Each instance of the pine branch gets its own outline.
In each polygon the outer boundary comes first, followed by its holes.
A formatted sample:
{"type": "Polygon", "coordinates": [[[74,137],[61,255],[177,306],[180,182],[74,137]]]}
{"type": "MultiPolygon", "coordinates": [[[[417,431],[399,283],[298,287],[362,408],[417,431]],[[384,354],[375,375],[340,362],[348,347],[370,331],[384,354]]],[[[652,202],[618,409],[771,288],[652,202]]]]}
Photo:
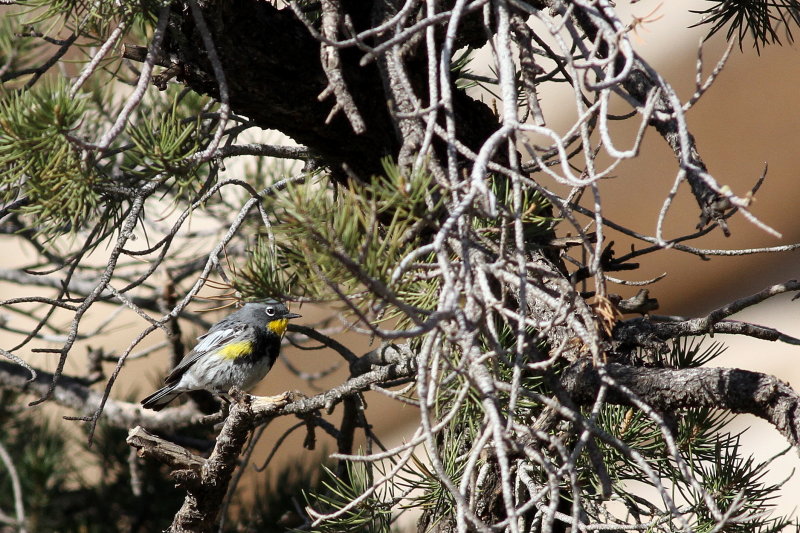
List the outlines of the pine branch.
{"type": "MultiPolygon", "coordinates": [[[[410,351],[400,349],[395,353],[406,353],[405,357],[395,359],[394,363],[373,367],[380,358],[373,351],[365,355],[371,364],[355,366],[359,368],[372,368],[352,377],[342,384],[316,396],[306,398],[294,393],[286,393],[279,402],[272,398],[263,398],[245,395],[232,404],[211,456],[200,464],[194,455],[177,445],[148,435],[139,426],[129,432],[128,443],[139,450],[140,454],[166,463],[178,471],[178,477],[187,490],[187,495],[181,508],[175,516],[170,531],[175,533],[186,531],[199,532],[212,531],[223,503],[235,466],[252,429],[275,418],[292,414],[302,418],[323,409],[329,411],[339,402],[346,402],[375,385],[383,384],[412,376],[415,369],[413,355],[410,351]]],[[[173,409],[167,408],[162,413],[169,413],[173,409]]],[[[383,350],[388,353],[394,350],[383,350]]]]}
{"type": "Polygon", "coordinates": [[[656,409],[665,413],[674,413],[681,409],[703,407],[728,410],[732,412],[752,414],[769,422],[794,446],[800,448],[800,396],[786,383],[766,374],[738,369],[720,368],[665,369],[635,367],[613,363],[605,364],[600,370],[584,359],[574,362],[560,378],[561,385],[573,400],[582,405],[591,405],[596,399],[602,385],[611,387],[607,400],[622,405],[631,405],[631,398],[619,390],[620,386],[628,389],[639,399],[656,409]]]}
{"type": "MultiPolygon", "coordinates": [[[[138,451],[139,457],[152,459],[165,464],[175,470],[188,470],[192,476],[199,476],[202,468],[206,463],[205,459],[189,452],[184,448],[167,440],[151,434],[139,425],[130,430],[126,442],[138,451]]],[[[186,477],[185,473],[180,477],[186,477]]]]}
{"type": "Polygon", "coordinates": [[[625,345],[646,346],[654,337],[664,341],[681,337],[720,333],[737,334],[769,341],[778,341],[794,345],[800,345],[800,339],[791,336],[772,328],[740,321],[726,319],[732,315],[775,296],[786,293],[800,291],[800,282],[793,280],[768,287],[754,294],[738,299],[712,311],[704,317],[689,319],[664,318],[656,317],[635,319],[619,323],[614,332],[614,339],[625,345]]]}
{"type": "MultiPolygon", "coordinates": [[[[278,9],[267,2],[251,1],[210,6],[204,10],[204,17],[212,22],[208,27],[226,72],[232,110],[238,114],[249,117],[262,128],[280,130],[320,155],[329,166],[337,167],[342,163],[366,181],[382,172],[381,158],[400,149],[393,122],[386,105],[386,95],[373,83],[382,76],[374,64],[359,65],[359,55],[341,53],[331,72],[335,81],[329,81],[320,61],[320,43],[289,8],[278,9]],[[338,114],[327,121],[331,108],[330,104],[319,101],[318,96],[324,93],[331,82],[338,89],[337,101],[346,101],[347,114],[338,114]],[[356,117],[355,108],[363,121],[363,127],[358,121],[357,134],[347,118],[356,117]],[[343,91],[349,92],[350,98],[344,100],[343,91]],[[275,47],[275,42],[292,44],[275,47]]],[[[182,80],[187,86],[202,94],[219,96],[210,65],[202,52],[204,46],[188,12],[175,5],[170,24],[182,40],[166,39],[163,53],[174,55],[183,67],[182,80]]],[[[495,120],[487,106],[458,91],[453,101],[462,122],[461,136],[466,145],[475,147],[491,134],[495,120]]],[[[370,2],[347,5],[347,18],[356,24],[369,24],[370,2]]],[[[420,92],[425,90],[423,80],[413,80],[420,83],[420,92]]]]}
{"type": "MultiPolygon", "coordinates": [[[[208,418],[193,408],[190,404],[157,412],[140,408],[140,404],[108,399],[102,413],[103,421],[113,427],[128,429],[137,424],[154,431],[174,432],[186,427],[203,423],[208,418]]],[[[66,375],[62,375],[52,392],[52,400],[59,405],[69,408],[77,414],[87,416],[93,414],[99,407],[104,395],[90,388],[85,380],[66,375]]],[[[52,373],[37,369],[37,376],[29,382],[30,375],[26,369],[16,364],[0,361],[0,388],[41,397],[50,389],[54,378],[52,373]]]]}
{"type": "MultiPolygon", "coordinates": [[[[697,148],[694,136],[686,130],[685,120],[682,116],[680,103],[671,88],[645,61],[634,52],[624,56],[615,50],[616,71],[628,73],[620,80],[622,85],[635,100],[635,107],[643,109],[648,101],[655,95],[656,103],[650,123],[661,135],[673,151],[679,161],[701,210],[699,229],[712,221],[719,223],[723,230],[727,232],[727,227],[724,223],[725,212],[732,207],[730,200],[719,193],[719,188],[710,176],[697,148]]],[[[586,10],[575,10],[574,15],[581,29],[586,32],[590,40],[596,39],[603,31],[600,24],[613,24],[602,11],[586,10]]],[[[604,57],[609,57],[609,50],[600,50],[599,54],[604,57]]],[[[554,6],[556,2],[547,2],[554,6]]]]}

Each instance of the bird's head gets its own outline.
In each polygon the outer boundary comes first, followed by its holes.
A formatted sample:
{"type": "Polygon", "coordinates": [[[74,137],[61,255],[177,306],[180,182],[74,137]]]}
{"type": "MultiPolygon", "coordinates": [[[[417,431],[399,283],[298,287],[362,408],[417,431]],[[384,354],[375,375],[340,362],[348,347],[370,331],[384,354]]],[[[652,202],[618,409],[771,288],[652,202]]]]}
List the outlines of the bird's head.
{"type": "Polygon", "coordinates": [[[279,336],[283,336],[287,328],[290,319],[302,317],[301,315],[289,311],[285,304],[274,300],[267,300],[263,301],[247,303],[242,310],[254,318],[257,322],[266,324],[267,329],[279,336]]]}

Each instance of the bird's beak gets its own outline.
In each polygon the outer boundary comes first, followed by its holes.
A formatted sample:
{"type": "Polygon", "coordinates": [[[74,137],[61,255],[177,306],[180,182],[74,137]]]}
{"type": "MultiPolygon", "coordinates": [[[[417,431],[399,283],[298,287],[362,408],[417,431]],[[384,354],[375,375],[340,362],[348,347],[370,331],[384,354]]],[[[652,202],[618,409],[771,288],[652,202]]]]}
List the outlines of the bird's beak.
{"type": "Polygon", "coordinates": [[[286,314],[283,318],[287,319],[300,318],[302,315],[295,313],[291,313],[286,314]]]}

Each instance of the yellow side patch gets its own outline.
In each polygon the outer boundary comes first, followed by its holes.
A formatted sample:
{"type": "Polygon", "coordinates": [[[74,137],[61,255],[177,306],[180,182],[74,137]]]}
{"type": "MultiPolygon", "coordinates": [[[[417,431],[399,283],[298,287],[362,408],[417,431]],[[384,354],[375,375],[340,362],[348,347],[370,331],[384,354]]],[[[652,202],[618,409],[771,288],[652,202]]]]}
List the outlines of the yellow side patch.
{"type": "Polygon", "coordinates": [[[279,319],[271,321],[267,324],[267,328],[274,333],[279,336],[283,336],[287,328],[289,321],[288,319],[279,319]]]}
{"type": "Polygon", "coordinates": [[[237,342],[230,343],[219,349],[218,353],[224,358],[232,360],[240,357],[249,355],[252,351],[253,343],[250,341],[243,341],[237,342]]]}

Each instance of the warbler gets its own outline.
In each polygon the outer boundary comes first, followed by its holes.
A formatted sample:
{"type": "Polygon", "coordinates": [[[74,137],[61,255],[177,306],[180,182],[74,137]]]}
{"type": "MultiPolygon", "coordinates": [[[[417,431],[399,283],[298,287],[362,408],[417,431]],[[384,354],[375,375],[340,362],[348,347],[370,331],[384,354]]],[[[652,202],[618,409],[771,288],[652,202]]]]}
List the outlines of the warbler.
{"type": "Polygon", "coordinates": [[[249,390],[268,373],[279,355],[282,337],[288,327],[288,321],[302,315],[290,312],[284,304],[274,301],[247,303],[239,310],[229,315],[212,326],[207,333],[198,338],[199,342],[165,378],[165,386],[141,401],[143,408],[160,410],[185,391],[206,390],[217,395],[224,395],[233,387],[243,390],[249,390]]]}

